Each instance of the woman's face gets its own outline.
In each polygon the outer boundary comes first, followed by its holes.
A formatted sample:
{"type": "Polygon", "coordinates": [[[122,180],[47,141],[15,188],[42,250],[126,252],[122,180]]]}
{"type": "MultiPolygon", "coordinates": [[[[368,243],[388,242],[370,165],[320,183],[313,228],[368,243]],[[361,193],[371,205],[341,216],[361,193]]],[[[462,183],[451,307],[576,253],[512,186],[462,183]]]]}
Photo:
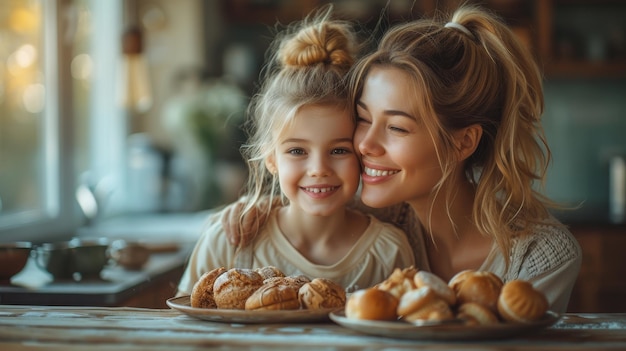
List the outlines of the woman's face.
{"type": "Polygon", "coordinates": [[[357,99],[357,126],[354,139],[355,147],[361,155],[363,169],[362,178],[362,202],[371,207],[380,208],[406,201],[415,205],[428,200],[432,189],[443,176],[437,157],[434,143],[423,121],[424,118],[435,118],[431,116],[417,116],[415,110],[416,99],[411,93],[414,89],[407,75],[401,69],[388,67],[373,67],[365,79],[362,95],[357,99]]]}

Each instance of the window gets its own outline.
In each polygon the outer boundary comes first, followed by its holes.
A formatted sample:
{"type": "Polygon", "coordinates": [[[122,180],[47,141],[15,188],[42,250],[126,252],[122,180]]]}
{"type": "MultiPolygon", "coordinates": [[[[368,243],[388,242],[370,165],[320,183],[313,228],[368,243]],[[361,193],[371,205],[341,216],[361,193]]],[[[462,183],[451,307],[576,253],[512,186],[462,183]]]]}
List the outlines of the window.
{"type": "Polygon", "coordinates": [[[3,38],[0,47],[0,240],[41,240],[45,238],[68,236],[94,211],[93,194],[104,190],[102,180],[115,178],[121,168],[122,153],[111,145],[124,148],[125,123],[117,105],[113,104],[117,70],[120,53],[121,2],[89,0],[11,0],[0,3],[0,32],[3,38]]]}

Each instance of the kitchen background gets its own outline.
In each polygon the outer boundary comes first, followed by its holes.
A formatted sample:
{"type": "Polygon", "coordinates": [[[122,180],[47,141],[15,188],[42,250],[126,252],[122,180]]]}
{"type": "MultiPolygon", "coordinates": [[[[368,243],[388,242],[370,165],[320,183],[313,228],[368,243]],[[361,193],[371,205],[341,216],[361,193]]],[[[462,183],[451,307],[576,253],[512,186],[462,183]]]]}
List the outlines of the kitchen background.
{"type": "MultiPolygon", "coordinates": [[[[557,214],[568,222],[578,221],[623,222],[624,199],[617,201],[618,215],[611,217],[610,201],[616,187],[610,184],[611,162],[626,155],[626,28],[623,19],[626,14],[626,3],[618,1],[545,1],[494,0],[478,2],[493,8],[505,17],[520,36],[538,56],[546,68],[545,90],[546,104],[544,123],[549,144],[553,152],[553,162],[548,175],[546,192],[551,198],[577,209],[557,214]]],[[[195,77],[191,71],[187,78],[196,78],[201,75],[224,78],[236,84],[246,96],[250,94],[263,61],[263,55],[277,19],[283,23],[299,18],[310,9],[326,1],[208,1],[202,3],[201,19],[203,43],[188,41],[190,45],[204,45],[204,60],[195,77]]],[[[334,1],[337,11],[349,18],[356,18],[375,36],[390,23],[454,5],[455,1],[344,1],[334,1]],[[379,22],[384,7],[386,12],[384,22],[379,22]]],[[[147,31],[147,58],[168,45],[163,36],[147,31]]],[[[158,6],[169,12],[167,1],[143,1],[144,16],[151,6],[158,6]]],[[[154,69],[154,79],[162,81],[161,90],[173,80],[154,69]]],[[[144,117],[151,118],[164,113],[160,106],[156,106],[144,117]]],[[[230,147],[225,157],[238,161],[239,154],[230,147]]],[[[157,136],[159,127],[153,124],[147,128],[157,136]]],[[[174,27],[171,23],[165,30],[174,27]]],[[[180,8],[182,3],[172,7],[180,8]]]]}
{"type": "MultiPolygon", "coordinates": [[[[317,6],[332,1],[339,15],[360,22],[365,40],[377,37],[390,24],[454,6],[459,0],[106,0],[8,0],[0,4],[0,55],[4,62],[0,71],[0,240],[53,241],[85,232],[100,235],[112,229],[107,225],[119,219],[144,218],[143,222],[123,222],[124,229],[152,233],[177,229],[193,241],[206,211],[236,199],[247,175],[237,147],[246,139],[239,127],[276,23],[297,20],[317,6]],[[46,63],[55,57],[57,66],[46,63]]],[[[575,310],[626,310],[622,297],[626,290],[623,271],[625,257],[621,252],[626,245],[625,205],[626,169],[626,2],[618,0],[483,0],[478,2],[500,13],[538,59],[544,69],[546,106],[543,121],[553,158],[545,188],[547,196],[573,209],[556,213],[573,231],[585,249],[580,281],[588,282],[577,287],[571,300],[575,310]]]]}

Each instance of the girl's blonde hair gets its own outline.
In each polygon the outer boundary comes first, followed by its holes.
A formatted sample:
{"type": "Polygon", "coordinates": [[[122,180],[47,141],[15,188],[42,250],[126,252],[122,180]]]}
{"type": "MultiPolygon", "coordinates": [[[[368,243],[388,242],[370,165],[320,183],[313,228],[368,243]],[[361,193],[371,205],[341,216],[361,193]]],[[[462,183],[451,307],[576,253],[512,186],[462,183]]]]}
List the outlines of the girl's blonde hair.
{"type": "Polygon", "coordinates": [[[332,6],[327,6],[309,15],[303,20],[290,25],[283,31],[277,34],[268,51],[268,60],[261,74],[261,85],[258,93],[253,96],[248,109],[247,129],[249,136],[247,144],[242,147],[241,151],[248,164],[249,173],[245,199],[245,206],[240,216],[240,222],[254,208],[262,210],[262,216],[268,216],[275,198],[280,192],[278,181],[265,167],[265,160],[275,149],[278,137],[293,120],[298,110],[305,105],[330,105],[349,110],[348,90],[346,76],[355,60],[358,49],[356,32],[349,23],[331,18],[332,6]]]}
{"type": "Polygon", "coordinates": [[[473,206],[473,221],[482,233],[494,239],[508,260],[512,236],[526,233],[529,223],[541,223],[549,218],[548,208],[558,206],[534,189],[534,182],[539,181],[542,186],[551,156],[540,122],[544,105],[541,74],[529,50],[522,45],[508,27],[496,16],[477,6],[463,5],[448,18],[439,13],[432,20],[419,20],[395,26],[386,33],[375,51],[356,64],[351,75],[351,102],[356,102],[362,91],[364,81],[370,68],[375,65],[400,68],[409,76],[413,84],[417,116],[431,116],[437,118],[423,118],[436,146],[443,177],[433,190],[433,202],[445,188],[445,201],[449,205],[455,196],[453,187],[444,187],[456,173],[455,152],[452,132],[477,123],[484,131],[475,153],[464,163],[464,173],[477,190],[473,206]]]}

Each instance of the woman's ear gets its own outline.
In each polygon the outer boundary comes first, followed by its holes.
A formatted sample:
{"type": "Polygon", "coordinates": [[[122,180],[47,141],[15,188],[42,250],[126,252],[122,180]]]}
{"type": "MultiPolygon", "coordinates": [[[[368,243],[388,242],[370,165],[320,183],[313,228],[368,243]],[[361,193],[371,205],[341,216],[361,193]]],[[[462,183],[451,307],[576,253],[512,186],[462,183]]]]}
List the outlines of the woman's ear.
{"type": "Polygon", "coordinates": [[[455,144],[459,158],[459,161],[463,161],[472,155],[475,151],[478,146],[481,139],[483,130],[481,126],[477,124],[473,124],[459,130],[454,133],[455,144]]]}

